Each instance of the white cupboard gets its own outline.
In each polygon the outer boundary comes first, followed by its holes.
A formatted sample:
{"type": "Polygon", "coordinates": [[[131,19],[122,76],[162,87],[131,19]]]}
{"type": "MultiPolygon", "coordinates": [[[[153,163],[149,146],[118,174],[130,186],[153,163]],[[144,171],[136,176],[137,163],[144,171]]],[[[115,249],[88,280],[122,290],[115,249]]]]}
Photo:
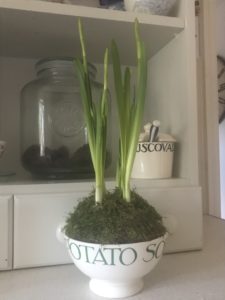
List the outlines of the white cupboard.
{"type": "Polygon", "coordinates": [[[0,270],[9,269],[12,267],[12,199],[13,199],[11,195],[0,195],[0,270]]]}
{"type": "Polygon", "coordinates": [[[13,259],[15,268],[50,265],[65,263],[71,262],[65,250],[65,246],[58,241],[56,237],[56,229],[65,219],[69,212],[75,205],[77,199],[84,195],[81,193],[77,193],[63,194],[60,193],[56,194],[26,194],[28,195],[20,194],[14,196],[14,257],[13,259]]]}
{"type": "MultiPolygon", "coordinates": [[[[70,259],[65,250],[65,246],[57,241],[56,234],[57,227],[63,223],[69,212],[86,193],[88,186],[85,190],[67,193],[50,193],[14,194],[14,237],[13,242],[14,246],[13,265],[14,268],[19,268],[39,266],[70,263],[70,259]]],[[[201,214],[202,210],[200,198],[201,190],[194,188],[191,189],[182,187],[178,189],[170,188],[152,188],[150,189],[146,186],[142,186],[136,190],[147,199],[162,215],[170,233],[168,239],[165,252],[173,252],[202,249],[202,221],[201,214]]]]}
{"type": "MultiPolygon", "coordinates": [[[[7,151],[1,159],[0,169],[15,171],[17,175],[0,182],[0,194],[14,194],[13,202],[14,212],[13,218],[14,222],[14,268],[62,263],[68,262],[67,255],[55,238],[56,227],[80,196],[93,187],[93,181],[58,181],[52,182],[35,180],[23,170],[20,160],[20,112],[19,105],[20,91],[23,85],[34,78],[34,64],[39,58],[62,56],[75,56],[80,54],[77,27],[77,17],[82,17],[86,35],[89,59],[101,71],[104,48],[109,45],[113,37],[118,43],[123,65],[135,66],[133,20],[138,16],[142,36],[146,44],[148,58],[149,80],[144,122],[160,119],[162,125],[161,130],[172,134],[177,141],[172,178],[160,180],[133,180],[132,184],[165,215],[175,216],[178,229],[168,241],[168,252],[200,249],[202,244],[202,228],[201,189],[199,185],[198,121],[196,90],[195,20],[194,11],[194,0],[178,0],[171,17],[155,16],[87,7],[30,0],[0,0],[0,139],[7,140],[7,151]]],[[[2,235],[6,241],[6,236],[11,234],[4,220],[2,235]]],[[[116,157],[116,131],[112,135],[113,145],[113,157],[116,157]]],[[[0,253],[7,251],[1,244],[0,253]]],[[[112,166],[109,177],[114,175],[112,166]]],[[[114,108],[111,115],[116,118],[114,108]]],[[[113,128],[116,123],[113,118],[113,128]]]]}

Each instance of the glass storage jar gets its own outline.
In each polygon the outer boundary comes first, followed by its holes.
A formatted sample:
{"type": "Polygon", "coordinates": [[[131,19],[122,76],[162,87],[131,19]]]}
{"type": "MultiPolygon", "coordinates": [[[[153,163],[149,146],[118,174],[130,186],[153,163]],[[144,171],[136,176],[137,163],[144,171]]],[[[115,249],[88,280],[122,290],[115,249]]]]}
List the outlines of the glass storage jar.
{"type": "MultiPolygon", "coordinates": [[[[94,176],[94,172],[87,140],[87,131],[85,126],[82,105],[79,88],[79,84],[72,59],[68,58],[58,59],[51,58],[41,60],[35,65],[37,78],[26,85],[21,92],[21,141],[22,161],[23,167],[27,170],[34,176],[42,178],[51,178],[55,179],[60,178],[90,178],[94,176]]],[[[93,65],[89,64],[90,78],[92,82],[93,96],[95,102],[100,95],[101,84],[95,81],[96,69],[93,65]]],[[[110,155],[108,150],[106,166],[108,166],[110,161],[110,155]]]]}

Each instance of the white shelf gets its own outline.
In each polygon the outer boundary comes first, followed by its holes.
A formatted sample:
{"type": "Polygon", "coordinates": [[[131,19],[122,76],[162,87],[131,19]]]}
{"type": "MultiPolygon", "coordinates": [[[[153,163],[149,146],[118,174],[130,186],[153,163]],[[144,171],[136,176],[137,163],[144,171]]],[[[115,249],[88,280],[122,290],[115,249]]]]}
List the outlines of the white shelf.
{"type": "MultiPolygon", "coordinates": [[[[89,190],[93,189],[95,184],[94,180],[59,180],[48,180],[43,181],[39,180],[25,179],[24,180],[14,177],[8,180],[4,180],[0,181],[0,188],[1,194],[30,193],[39,193],[40,191],[43,193],[53,193],[57,192],[61,193],[66,191],[69,192],[89,190]]],[[[161,188],[186,187],[191,185],[188,179],[180,178],[170,178],[168,179],[131,179],[131,185],[135,188],[140,188],[145,189],[150,187],[153,188],[161,188]]],[[[108,188],[115,188],[115,179],[107,179],[106,182],[108,188]]]]}
{"type": "Polygon", "coordinates": [[[112,38],[116,40],[120,48],[122,60],[124,64],[133,64],[135,55],[134,51],[129,51],[134,48],[133,21],[137,16],[141,24],[141,32],[146,44],[148,55],[151,57],[184,29],[184,18],[157,16],[142,14],[136,14],[128,12],[107,10],[96,8],[29,0],[0,0],[0,56],[8,56],[34,58],[54,56],[79,56],[80,51],[77,28],[77,16],[82,17],[86,36],[89,59],[94,62],[102,62],[104,47],[109,46],[112,38]]]}

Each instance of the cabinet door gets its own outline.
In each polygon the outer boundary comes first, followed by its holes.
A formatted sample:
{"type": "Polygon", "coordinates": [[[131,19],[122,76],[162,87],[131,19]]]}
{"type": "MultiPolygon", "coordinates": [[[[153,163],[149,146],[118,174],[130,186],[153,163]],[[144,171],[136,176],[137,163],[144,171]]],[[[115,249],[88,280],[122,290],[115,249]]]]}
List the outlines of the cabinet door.
{"type": "Polygon", "coordinates": [[[10,269],[12,266],[12,196],[7,195],[5,196],[0,196],[0,270],[10,269]]]}
{"type": "Polygon", "coordinates": [[[82,193],[73,194],[73,193],[64,194],[57,193],[59,194],[49,194],[15,195],[14,200],[14,268],[18,268],[38,266],[60,264],[68,263],[71,262],[67,253],[65,246],[58,241],[56,237],[56,229],[58,225],[64,221],[68,213],[76,204],[78,199],[82,197],[82,193]]]}
{"type": "Polygon", "coordinates": [[[159,188],[161,189],[138,188],[137,191],[146,199],[148,199],[149,203],[155,207],[162,217],[169,232],[168,238],[166,242],[165,252],[168,253],[184,251],[197,250],[201,249],[203,244],[202,237],[202,211],[201,188],[197,187],[181,187],[179,188],[159,188]]]}

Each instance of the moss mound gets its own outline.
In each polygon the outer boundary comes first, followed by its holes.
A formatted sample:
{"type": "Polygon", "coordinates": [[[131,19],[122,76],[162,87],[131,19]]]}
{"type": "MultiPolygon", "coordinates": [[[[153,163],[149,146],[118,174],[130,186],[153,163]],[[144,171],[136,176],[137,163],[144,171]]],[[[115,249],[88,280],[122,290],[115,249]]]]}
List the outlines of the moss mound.
{"type": "Polygon", "coordinates": [[[96,205],[94,193],[91,193],[88,197],[83,199],[69,216],[66,221],[65,232],[68,237],[78,240],[92,243],[109,244],[119,244],[140,242],[152,240],[165,234],[166,230],[162,223],[161,217],[151,205],[139,195],[132,190],[130,204],[123,200],[122,195],[119,189],[116,189],[112,192],[107,192],[104,200],[101,205],[96,205]]]}

